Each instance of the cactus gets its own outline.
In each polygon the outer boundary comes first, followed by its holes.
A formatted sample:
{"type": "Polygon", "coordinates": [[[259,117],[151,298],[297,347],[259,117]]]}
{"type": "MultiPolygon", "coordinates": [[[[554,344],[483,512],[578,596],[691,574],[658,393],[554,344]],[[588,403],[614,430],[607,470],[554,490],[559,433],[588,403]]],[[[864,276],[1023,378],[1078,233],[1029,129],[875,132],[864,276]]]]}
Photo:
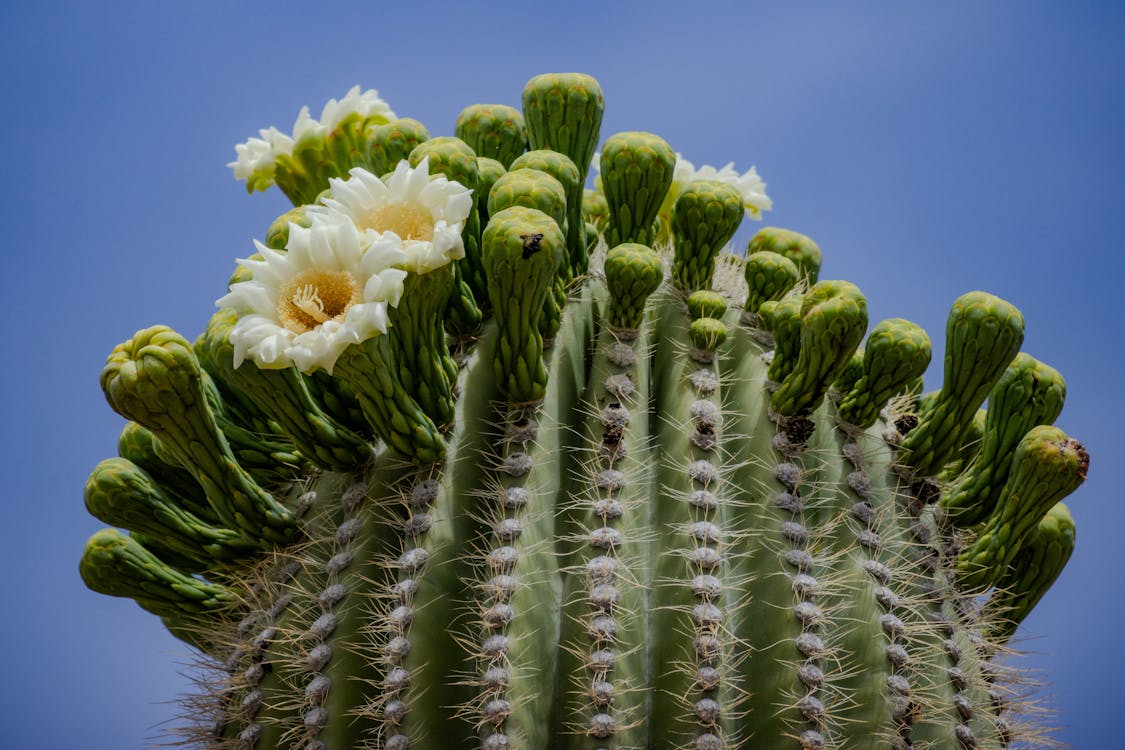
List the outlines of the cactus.
{"type": "Polygon", "coordinates": [[[256,190],[276,183],[295,203],[236,271],[203,335],[193,344],[163,325],[144,329],[113,351],[101,377],[107,400],[127,420],[118,453],[96,466],[85,488],[87,509],[109,525],[88,541],[79,571],[90,589],[133,599],[200,654],[202,693],[189,699],[184,740],[209,748],[473,748],[1003,748],[1036,739],[1017,674],[1001,662],[1020,622],[1055,580],[1074,546],[1074,525],[1061,499],[1084,481],[1089,459],[1083,446],[1053,426],[1066,391],[1057,372],[1020,351],[1025,321],[1013,306],[983,291],[968,292],[952,305],[941,391],[918,396],[932,347],[926,332],[898,317],[868,328],[867,301],[854,283],[820,278],[821,251],[811,239],[785,229],[763,228],[740,258],[727,245],[742,219],[771,206],[757,174],[705,168],[684,184],[675,152],[656,134],[635,132],[610,135],[600,157],[605,194],[581,189],[597,138],[604,100],[590,76],[562,74],[532,78],[522,97],[524,109],[479,104],[462,111],[454,138],[434,138],[415,120],[399,120],[373,91],[331,102],[318,122],[303,111],[292,137],[271,129],[240,147],[234,172],[256,190]]]}

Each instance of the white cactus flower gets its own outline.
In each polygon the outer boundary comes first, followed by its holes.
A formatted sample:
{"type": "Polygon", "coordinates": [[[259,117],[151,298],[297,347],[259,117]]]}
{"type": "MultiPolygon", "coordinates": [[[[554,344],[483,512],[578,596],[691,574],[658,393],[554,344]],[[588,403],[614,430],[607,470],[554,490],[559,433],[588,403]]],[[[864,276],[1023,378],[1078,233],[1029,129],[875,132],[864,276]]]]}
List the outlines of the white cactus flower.
{"type": "Polygon", "coordinates": [[[322,137],[328,134],[343,120],[351,114],[359,114],[363,119],[380,118],[384,122],[390,122],[398,118],[386,102],[379,97],[377,90],[371,89],[361,92],[358,85],[352,87],[341,100],[330,99],[323,108],[319,120],[312,117],[307,106],[301,108],[289,134],[285,134],[273,126],[259,131],[260,137],[247,139],[246,143],[235,145],[237,159],[227,164],[233,171],[236,179],[247,180],[251,189],[263,190],[274,184],[274,164],[278,154],[291,155],[296,143],[306,136],[322,137]]]}
{"type": "Polygon", "coordinates": [[[280,253],[255,242],[260,258],[239,260],[239,264],[252,272],[252,279],[232,285],[228,294],[217,301],[216,306],[234,309],[239,317],[230,335],[236,368],[249,358],[262,369],[281,369],[295,364],[305,374],[321,368],[330,372],[344,348],[387,332],[387,308],[399,304],[406,272],[402,267],[406,259],[403,252],[384,243],[378,244],[350,223],[324,223],[306,228],[291,223],[286,252],[280,253]]]}
{"type": "Polygon", "coordinates": [[[331,196],[323,199],[323,206],[308,208],[307,214],[314,224],[347,221],[361,231],[372,245],[403,253],[406,259],[401,267],[413,273],[427,273],[465,255],[461,236],[464,224],[473,206],[472,191],[442,175],[431,176],[428,171],[428,159],[424,159],[414,168],[405,160],[399,162],[393,174],[385,182],[362,168],[352,168],[348,180],[330,179],[331,196]]]}
{"type": "Polygon", "coordinates": [[[275,127],[259,130],[260,138],[251,138],[246,142],[235,146],[237,159],[227,164],[233,171],[236,179],[247,180],[253,179],[266,180],[271,184],[273,180],[274,163],[278,154],[291,154],[294,143],[293,139],[281,132],[275,127]]]}
{"type": "Polygon", "coordinates": [[[351,88],[344,97],[339,100],[333,99],[326,103],[319,119],[319,124],[329,131],[333,129],[344,119],[352,114],[358,114],[363,119],[379,117],[388,122],[398,119],[395,114],[384,100],[380,98],[377,91],[371,88],[361,93],[357,84],[351,88]]]}
{"type": "Polygon", "coordinates": [[[732,161],[720,169],[705,165],[695,171],[693,180],[709,180],[721,182],[733,185],[743,195],[743,204],[747,214],[753,219],[761,221],[763,211],[772,210],[772,201],[766,193],[766,185],[759,176],[753,166],[745,174],[739,174],[734,168],[732,161]]]}

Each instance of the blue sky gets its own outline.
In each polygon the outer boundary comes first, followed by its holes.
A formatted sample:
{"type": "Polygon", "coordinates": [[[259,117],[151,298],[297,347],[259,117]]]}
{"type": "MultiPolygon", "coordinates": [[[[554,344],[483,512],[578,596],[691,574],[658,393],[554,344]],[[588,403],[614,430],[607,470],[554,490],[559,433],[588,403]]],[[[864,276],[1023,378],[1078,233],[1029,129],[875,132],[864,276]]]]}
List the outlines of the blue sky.
{"type": "Polygon", "coordinates": [[[1060,369],[1068,380],[1068,403],[1058,424],[1091,448],[1091,478],[1070,504],[1079,528],[1079,548],[1066,573],[1026,624],[1030,666],[1048,673],[1062,738],[1079,747],[1106,746],[1123,696],[1124,658],[1113,637],[1125,615],[1121,544],[1125,513],[1113,474],[1125,452],[1122,435],[1121,228],[1125,191],[1125,4],[1025,2],[726,4],[696,0],[690,3],[560,3],[548,10],[516,2],[395,4],[226,3],[11,3],[0,10],[2,115],[5,296],[0,437],[10,470],[3,495],[9,533],[1,552],[7,613],[0,621],[8,677],[0,687],[7,745],[48,750],[141,748],[174,713],[168,703],[190,686],[178,672],[185,649],[131,602],[91,594],[75,570],[85,537],[101,526],[82,508],[82,482],[98,460],[113,454],[120,425],[97,388],[104,355],[140,327],[165,322],[192,338],[199,333],[234,263],[286,205],[278,192],[247,196],[225,166],[236,144],[272,123],[287,130],[302,103],[318,107],[356,83],[378,89],[400,116],[417,117],[436,135],[450,135],[459,109],[477,101],[517,104],[524,81],[540,72],[579,70],[597,76],[608,99],[603,134],[636,129],[656,131],[694,163],[756,165],[776,206],[766,221],[816,238],[826,256],[822,278],[848,278],[868,294],[872,319],[903,316],[922,324],[939,344],[949,303],[966,290],[985,289],[1016,303],[1029,322],[1024,350],[1060,369]]]}

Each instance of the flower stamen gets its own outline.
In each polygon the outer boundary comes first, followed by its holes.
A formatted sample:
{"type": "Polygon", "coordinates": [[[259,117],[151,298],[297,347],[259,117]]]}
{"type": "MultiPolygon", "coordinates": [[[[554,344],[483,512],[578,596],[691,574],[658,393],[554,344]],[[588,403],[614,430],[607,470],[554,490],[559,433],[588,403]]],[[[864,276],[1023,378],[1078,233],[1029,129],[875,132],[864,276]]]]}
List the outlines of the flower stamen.
{"type": "Polygon", "coordinates": [[[307,332],[330,320],[341,320],[352,305],[362,301],[361,288],[357,281],[348,272],[313,269],[299,274],[283,289],[278,301],[277,311],[278,319],[286,329],[299,334],[307,332]]]}
{"type": "Polygon", "coordinates": [[[392,203],[377,207],[356,222],[360,229],[372,229],[379,232],[394,232],[402,241],[417,240],[427,242],[432,241],[434,236],[434,218],[425,207],[411,203],[402,203],[392,203]]]}
{"type": "Polygon", "coordinates": [[[292,300],[292,304],[306,314],[315,319],[318,323],[322,323],[328,320],[329,316],[324,313],[324,306],[315,288],[309,283],[295,293],[292,300]]]}

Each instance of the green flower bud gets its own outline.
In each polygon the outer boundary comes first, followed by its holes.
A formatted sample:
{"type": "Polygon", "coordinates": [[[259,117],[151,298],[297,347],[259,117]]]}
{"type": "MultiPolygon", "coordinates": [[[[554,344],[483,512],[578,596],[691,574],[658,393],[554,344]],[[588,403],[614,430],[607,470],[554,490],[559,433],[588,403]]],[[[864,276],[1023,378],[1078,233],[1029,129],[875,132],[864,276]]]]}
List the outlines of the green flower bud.
{"type": "Polygon", "coordinates": [[[721,320],[727,309],[727,301],[722,295],[716,292],[700,290],[693,293],[688,297],[687,302],[689,313],[693,319],[707,317],[721,320]]]}
{"type": "Polygon", "coordinates": [[[795,286],[799,277],[799,272],[795,263],[786,257],[770,251],[759,251],[747,256],[744,265],[744,273],[748,288],[748,296],[744,307],[749,313],[756,314],[763,303],[780,299],[795,286]]]}
{"type": "Polygon", "coordinates": [[[500,334],[495,356],[494,369],[499,390],[514,405],[542,400],[546,391],[547,373],[543,360],[543,341],[538,325],[546,296],[550,293],[560,260],[565,255],[565,239],[556,222],[542,211],[516,206],[494,214],[484,234],[485,261],[489,288],[500,334]]]}
{"type": "Polygon", "coordinates": [[[455,136],[469,145],[479,156],[494,159],[506,168],[526,149],[527,135],[523,116],[520,111],[510,106],[495,104],[474,104],[462,110],[457,119],[455,127],[455,136]]]}
{"type": "Polygon", "coordinates": [[[1024,353],[1019,353],[1006,369],[989,394],[979,457],[943,498],[942,505],[958,525],[967,526],[981,522],[991,513],[1008,478],[1014,451],[1022,437],[1034,426],[1053,423],[1061,411],[1065,395],[1065,382],[1057,371],[1024,353]]]}
{"type": "Polygon", "coordinates": [[[919,414],[920,424],[907,435],[902,444],[905,462],[922,475],[935,475],[954,455],[962,443],[963,436],[989,391],[1018,352],[1023,339],[1024,318],[1014,306],[992,295],[982,292],[970,292],[957,299],[951,311],[946,330],[945,379],[933,406],[919,414]]]}
{"type": "Polygon", "coordinates": [[[1014,560],[1022,544],[1054,505],[1075,490],[1085,480],[1089,465],[1089,456],[1082,444],[1068,437],[1062,430],[1048,425],[1040,425],[1028,432],[1019,443],[1014,453],[1009,478],[1002,491],[995,509],[971,545],[958,556],[956,566],[959,581],[967,591],[980,591],[996,584],[1004,575],[1014,560]]]}
{"type": "Polygon", "coordinates": [[[650,133],[638,132],[622,132],[609,137],[601,153],[601,171],[603,188],[609,211],[609,223],[606,235],[610,246],[628,242],[649,244],[653,238],[653,224],[665,195],[671,185],[675,166],[675,154],[664,140],[650,133]]]}
{"type": "Polygon", "coordinates": [[[807,283],[811,286],[817,282],[822,259],[821,251],[811,239],[801,234],[792,231],[774,227],[763,227],[752,237],[748,244],[747,257],[765,251],[773,252],[788,258],[796,265],[801,278],[807,279],[807,283]]]}
{"type": "Polygon", "coordinates": [[[626,329],[637,329],[643,321],[645,305],[648,298],[659,286],[663,278],[663,261],[659,254],[644,245],[626,243],[613,248],[606,253],[604,264],[607,285],[610,294],[609,305],[609,325],[615,328],[626,329]]]}
{"type": "Polygon", "coordinates": [[[902,392],[910,382],[924,373],[932,357],[932,346],[928,335],[918,326],[906,320],[895,318],[880,322],[868,336],[864,356],[864,374],[840,403],[839,417],[847,423],[866,428],[874,424],[883,408],[892,397],[902,392]]]}
{"type": "Polygon", "coordinates": [[[842,281],[825,281],[815,284],[801,300],[801,318],[800,349],[797,362],[771,398],[772,409],[783,416],[801,415],[817,406],[830,385],[845,367],[864,336],[868,324],[866,299],[855,285],[842,281]]]}
{"type": "Polygon", "coordinates": [[[712,284],[715,261],[720,250],[730,239],[741,223],[744,213],[742,194],[734,186],[718,181],[694,181],[685,187],[675,202],[672,215],[672,228],[674,247],[674,258],[671,277],[678,288],[689,293],[700,289],[709,290],[712,284]]]}

